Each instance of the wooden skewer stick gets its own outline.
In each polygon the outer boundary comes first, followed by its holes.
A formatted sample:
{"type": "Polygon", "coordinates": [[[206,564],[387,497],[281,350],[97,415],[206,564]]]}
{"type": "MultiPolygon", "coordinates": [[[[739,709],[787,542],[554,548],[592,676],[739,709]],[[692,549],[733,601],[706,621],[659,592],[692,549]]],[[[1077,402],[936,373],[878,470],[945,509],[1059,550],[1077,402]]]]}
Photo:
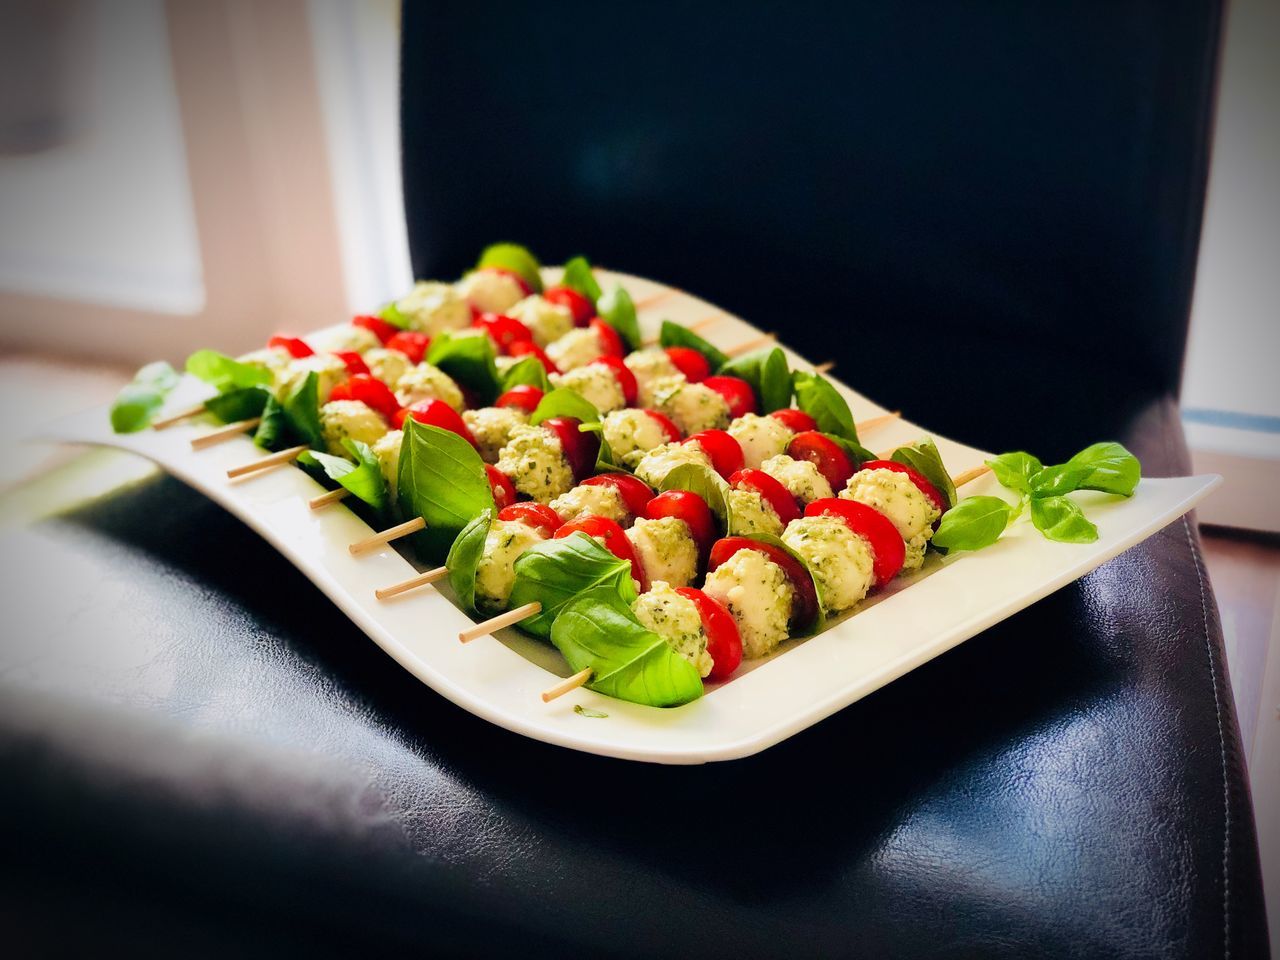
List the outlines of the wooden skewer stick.
{"type": "Polygon", "coordinates": [[[591,668],[586,668],[560,682],[542,693],[541,697],[544,703],[548,703],[584,685],[591,679],[593,672],[591,668]]]}
{"type": "Polygon", "coordinates": [[[375,595],[378,600],[383,601],[425,585],[433,583],[447,576],[448,572],[447,567],[441,566],[418,575],[409,579],[393,585],[375,590],[375,595]]]}
{"type": "Polygon", "coordinates": [[[246,464],[227,470],[227,478],[233,479],[262,471],[291,462],[310,447],[305,445],[300,445],[282,450],[246,464]]]}
{"type": "MultiPolygon", "coordinates": [[[[694,322],[686,326],[688,330],[696,332],[711,326],[723,319],[725,314],[719,313],[694,322]]],[[[644,342],[644,346],[653,346],[659,344],[659,338],[655,337],[649,339],[644,342]]]]}
{"type": "Polygon", "coordinates": [[[865,432],[874,430],[895,421],[901,417],[901,411],[893,411],[862,421],[855,424],[855,431],[860,435],[865,432]]]}
{"type": "Polygon", "coordinates": [[[668,288],[644,298],[634,301],[634,305],[637,310],[642,310],[661,302],[677,292],[674,288],[668,288]]]}
{"type": "Polygon", "coordinates": [[[257,427],[261,421],[261,416],[230,423],[223,427],[195,438],[191,439],[191,446],[193,450],[201,450],[231,439],[257,427]]]}
{"type": "Polygon", "coordinates": [[[990,466],[984,464],[957,475],[953,480],[954,486],[959,487],[983,476],[992,470],[990,466]]]}
{"type": "Polygon", "coordinates": [[[169,416],[162,419],[153,421],[151,425],[154,430],[163,430],[185,420],[199,415],[205,412],[206,408],[204,402],[196,406],[192,407],[169,416]]]}
{"type": "Polygon", "coordinates": [[[464,643],[468,642],[514,624],[541,611],[543,605],[538,601],[531,601],[497,616],[481,622],[466,630],[459,633],[459,640],[464,643]]]}
{"type": "Polygon", "coordinates": [[[814,367],[814,372],[819,374],[826,373],[833,369],[836,365],[835,360],[829,360],[814,367]]]}
{"type": "Polygon", "coordinates": [[[326,506],[340,501],[344,499],[349,495],[349,491],[345,488],[340,487],[336,489],[314,497],[307,502],[311,510],[315,510],[320,509],[326,506]]]}
{"type": "Polygon", "coordinates": [[[352,555],[359,555],[370,551],[386,544],[391,541],[425,529],[427,524],[420,516],[377,533],[363,540],[350,544],[349,551],[352,555]]]}
{"type": "Polygon", "coordinates": [[[731,357],[735,357],[766,346],[776,341],[777,337],[776,333],[770,332],[751,339],[735,346],[724,351],[725,355],[731,357]]]}

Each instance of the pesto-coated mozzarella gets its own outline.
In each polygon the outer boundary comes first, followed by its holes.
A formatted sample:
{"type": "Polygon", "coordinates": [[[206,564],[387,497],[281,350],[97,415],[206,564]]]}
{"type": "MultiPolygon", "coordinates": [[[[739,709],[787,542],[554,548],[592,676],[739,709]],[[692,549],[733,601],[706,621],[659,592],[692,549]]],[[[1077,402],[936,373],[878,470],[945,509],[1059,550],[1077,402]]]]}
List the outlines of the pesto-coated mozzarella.
{"type": "Polygon", "coordinates": [[[397,387],[401,378],[412,369],[414,365],[407,355],[397,350],[376,347],[365,352],[363,358],[372,375],[394,391],[397,387]]]}
{"type": "Polygon", "coordinates": [[[342,442],[349,438],[372,446],[387,433],[386,423],[380,415],[361,401],[349,400],[327,402],[319,408],[319,418],[323,437],[328,451],[336,456],[350,457],[342,442]]]}
{"type": "Polygon", "coordinates": [[[664,414],[674,421],[682,432],[687,435],[711,429],[723,429],[729,425],[730,419],[728,404],[720,394],[702,384],[689,384],[683,376],[661,378],[653,382],[651,408],[664,414]]]}
{"type": "MultiPolygon", "coordinates": [[[[539,295],[533,295],[523,299],[508,309],[507,315],[522,322],[530,329],[535,343],[550,353],[549,346],[575,329],[571,311],[566,307],[549,302],[539,295]]],[[[569,369],[562,365],[560,369],[569,369]]]]}
{"type": "Polygon", "coordinates": [[[552,431],[538,426],[521,425],[512,429],[510,439],[500,452],[497,464],[498,469],[509,476],[518,491],[541,503],[546,503],[566,492],[573,486],[573,473],[564,455],[560,441],[552,431]]]}
{"type": "Polygon", "coordinates": [[[758,492],[748,489],[731,488],[728,492],[729,510],[731,520],[728,535],[749,536],[756,533],[763,533],[776,536],[782,533],[783,523],[770,504],[762,498],[758,492]]]}
{"type": "Polygon", "coordinates": [[[708,575],[702,591],[724,605],[737,624],[741,638],[745,657],[756,658],[767,654],[788,637],[788,625],[795,594],[794,589],[781,567],[758,551],[746,549],[740,550],[708,575]]]}
{"type": "Polygon", "coordinates": [[[484,269],[471,272],[456,284],[457,292],[479,311],[503,314],[525,297],[524,290],[515,278],[504,272],[484,269]]]}
{"type": "Polygon", "coordinates": [[[280,372],[287,368],[292,359],[291,355],[287,351],[277,348],[263,348],[243,355],[237,358],[238,362],[263,370],[272,375],[273,380],[278,380],[280,372]]]}
{"type": "Polygon", "coordinates": [[[903,473],[886,469],[859,470],[850,479],[839,496],[862,503],[884,514],[894,525],[902,536],[907,547],[902,571],[913,571],[921,566],[928,541],[932,535],[932,524],[940,517],[940,513],[930,499],[903,473]]]}
{"type": "Polygon", "coordinates": [[[489,609],[499,609],[506,606],[515,578],[513,567],[515,561],[523,552],[545,539],[538,529],[517,521],[494,520],[486,536],[481,558],[477,566],[475,587],[477,605],[489,609]]]}
{"type": "Polygon", "coordinates": [[[842,520],[828,516],[800,517],[791,522],[782,536],[782,541],[802,558],[813,575],[825,610],[833,613],[849,609],[862,600],[874,582],[873,568],[874,556],[869,543],[863,538],[854,534],[842,520]]]}
{"type": "Polygon", "coordinates": [[[395,307],[409,321],[410,329],[433,336],[443,331],[459,330],[471,324],[471,312],[468,303],[450,284],[436,282],[418,281],[407,295],[396,302],[395,307]]]}
{"type": "Polygon", "coordinates": [[[304,383],[308,375],[314,372],[317,376],[317,401],[321,404],[326,402],[334,387],[348,379],[348,371],[346,365],[340,358],[330,354],[315,354],[292,360],[283,368],[277,371],[276,393],[279,397],[284,398],[304,383]]]}
{"type": "Polygon", "coordinates": [[[760,469],[777,480],[798,500],[805,505],[815,500],[829,498],[834,495],[830,484],[813,463],[805,460],[796,460],[784,454],[769,458],[762,463],[760,469]]]}
{"type": "Polygon", "coordinates": [[[622,409],[607,414],[602,421],[603,435],[615,457],[626,465],[634,467],[647,452],[668,442],[667,434],[658,421],[641,409],[622,409]]]}
{"type": "Polygon", "coordinates": [[[572,329],[548,345],[546,351],[548,358],[562,371],[569,371],[582,367],[603,356],[604,351],[598,334],[593,328],[584,328],[572,329]]]}
{"type": "Polygon", "coordinates": [[[665,640],[672,650],[697,668],[701,677],[706,677],[714,665],[711,657],[707,652],[707,638],[696,605],[689,599],[680,595],[667,582],[655,581],[648,592],[641,595],[633,606],[633,612],[642,625],[665,640]]]}
{"type": "Polygon", "coordinates": [[[404,407],[426,399],[437,399],[443,401],[456,411],[462,411],[464,404],[463,394],[457,384],[445,373],[433,365],[423,362],[413,367],[402,375],[397,384],[395,392],[398,402],[404,407]]]}
{"type": "Polygon", "coordinates": [[[594,485],[577,485],[551,501],[550,506],[565,524],[589,515],[602,516],[615,521],[624,527],[629,525],[632,518],[621,495],[614,486],[594,485]]]}
{"type": "Polygon", "coordinates": [[[625,408],[626,403],[624,392],[613,370],[603,365],[587,365],[563,374],[551,374],[550,379],[553,387],[572,389],[593,405],[602,414],[625,408]]]}
{"type": "Polygon", "coordinates": [[[636,378],[638,390],[638,401],[641,407],[650,407],[653,401],[652,386],[655,381],[666,378],[683,376],[664,350],[656,348],[648,348],[635,351],[624,358],[624,362],[636,378]]]}
{"type": "Polygon", "coordinates": [[[794,434],[779,418],[748,413],[732,421],[727,430],[738,442],[742,449],[745,468],[758,469],[765,460],[785,453],[794,434]]]}
{"type": "Polygon", "coordinates": [[[697,441],[687,443],[666,443],[649,451],[635,464],[634,474],[655,489],[660,486],[667,473],[681,464],[692,463],[711,468],[711,461],[697,441]]]}
{"type": "Polygon", "coordinates": [[[372,447],[373,453],[377,456],[391,499],[395,500],[397,496],[399,464],[403,437],[403,432],[399,430],[386,432],[372,447]]]}
{"type": "Polygon", "coordinates": [[[486,463],[496,463],[502,449],[510,439],[513,430],[517,427],[527,424],[528,414],[518,408],[502,407],[486,407],[473,410],[464,411],[462,417],[476,442],[482,458],[486,463]]]}
{"type": "Polygon", "coordinates": [[[687,523],[675,516],[655,519],[638,518],[626,534],[646,575],[650,582],[663,581],[677,587],[689,586],[696,577],[698,570],[698,552],[687,523]]]}
{"type": "Polygon", "coordinates": [[[367,328],[347,325],[316,332],[306,338],[308,344],[316,353],[335,352],[355,352],[363,354],[368,350],[380,347],[381,343],[377,335],[367,328]]]}

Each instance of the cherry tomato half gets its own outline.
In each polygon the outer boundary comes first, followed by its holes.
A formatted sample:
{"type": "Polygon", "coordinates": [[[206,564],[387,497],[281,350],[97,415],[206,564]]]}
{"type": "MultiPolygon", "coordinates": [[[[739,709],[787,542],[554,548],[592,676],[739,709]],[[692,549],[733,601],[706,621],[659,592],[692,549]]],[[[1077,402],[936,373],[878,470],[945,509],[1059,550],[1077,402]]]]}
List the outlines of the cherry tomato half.
{"type": "Polygon", "coordinates": [[[359,374],[363,374],[367,375],[371,373],[369,368],[359,353],[352,351],[335,351],[334,355],[340,358],[346,366],[349,375],[359,374]]]}
{"type": "Polygon", "coordinates": [[[485,270],[506,276],[513,280],[520,288],[524,297],[532,295],[533,289],[525,279],[517,272],[503,268],[497,267],[486,267],[485,270]]]}
{"type": "Polygon", "coordinates": [[[495,402],[496,407],[508,407],[522,410],[531,414],[544,397],[543,391],[539,388],[532,385],[518,385],[500,395],[495,402]]]}
{"type": "Polygon", "coordinates": [[[400,330],[395,326],[378,317],[370,315],[356,315],[351,321],[353,326],[365,328],[374,333],[383,345],[400,330]]]}
{"type": "Polygon", "coordinates": [[[893,523],[881,513],[863,503],[841,498],[829,498],[812,501],[805,509],[805,516],[833,516],[843,521],[853,533],[864,538],[870,544],[873,555],[873,570],[878,588],[893,579],[901,568],[905,558],[905,543],[893,523]]]}
{"type": "Polygon", "coordinates": [[[518,342],[533,342],[533,332],[522,322],[512,317],[493,313],[482,313],[473,321],[472,326],[484,330],[494,342],[500,354],[508,354],[512,344],[518,342]]]}
{"type": "Polygon", "coordinates": [[[547,537],[551,537],[563,525],[563,521],[556,512],[546,505],[534,502],[518,502],[502,508],[498,514],[498,519],[506,521],[517,521],[540,530],[547,537]]]}
{"type": "Polygon", "coordinates": [[[854,472],[853,463],[843,449],[830,438],[817,431],[805,431],[794,435],[787,448],[787,454],[797,460],[806,460],[814,463],[818,470],[827,480],[835,493],[841,491],[854,472]]]}
{"type": "Polygon", "coordinates": [[[490,464],[485,464],[485,468],[496,507],[501,512],[515,503],[517,494],[514,484],[510,478],[495,466],[490,464]]]}
{"type": "Polygon", "coordinates": [[[702,380],[703,385],[720,394],[728,405],[731,418],[735,419],[749,413],[757,413],[757,404],[755,394],[749,383],[740,378],[729,376],[712,376],[702,380]]]}
{"type": "Polygon", "coordinates": [[[902,473],[907,476],[918,489],[929,499],[940,512],[946,512],[948,503],[942,493],[922,474],[910,466],[889,460],[875,460],[863,463],[859,470],[884,469],[902,473]]]}
{"type": "Polygon", "coordinates": [[[708,574],[742,549],[751,549],[763,554],[782,569],[795,591],[795,598],[789,623],[793,633],[804,630],[816,621],[818,614],[818,602],[812,578],[804,565],[789,553],[781,548],[746,537],[731,536],[718,540],[711,549],[708,564],[708,574]]]}
{"type": "Polygon", "coordinates": [[[544,290],[542,295],[544,300],[569,309],[573,318],[576,327],[585,327],[595,314],[595,308],[590,299],[572,288],[561,286],[554,286],[544,290]]]}
{"type": "Polygon", "coordinates": [[[431,398],[416,402],[402,409],[393,419],[394,426],[398,429],[403,429],[404,423],[410,418],[418,422],[455,433],[475,446],[474,438],[461,416],[451,407],[442,400],[431,398]]]}
{"type": "Polygon", "coordinates": [[[654,492],[647,484],[631,474],[619,473],[609,473],[590,477],[582,481],[582,486],[610,486],[617,490],[621,496],[629,512],[634,516],[643,516],[649,503],[654,497],[654,492]]]}
{"type": "Polygon", "coordinates": [[[755,469],[740,469],[727,478],[731,487],[738,487],[756,492],[773,510],[781,520],[784,526],[801,515],[796,500],[791,494],[778,480],[761,470],[755,469]]]}
{"type": "Polygon", "coordinates": [[[517,341],[510,344],[508,348],[508,355],[514,357],[522,357],[528,355],[535,356],[543,366],[547,373],[559,373],[558,369],[542,349],[531,341],[517,341]]]}
{"type": "Polygon", "coordinates": [[[633,579],[639,582],[641,592],[647,590],[648,586],[647,578],[631,544],[622,528],[614,521],[608,518],[596,515],[589,515],[563,525],[555,532],[554,539],[561,539],[569,536],[576,532],[583,532],[603,542],[604,546],[619,559],[628,561],[631,565],[633,579]]]}
{"type": "Polygon", "coordinates": [[[627,352],[620,335],[612,326],[599,317],[593,317],[589,322],[588,326],[596,332],[602,352],[606,355],[622,358],[627,352]]]}
{"type": "Polygon", "coordinates": [[[692,383],[703,382],[711,373],[710,364],[702,353],[692,348],[679,346],[665,348],[665,353],[675,367],[692,383]]]}
{"type": "Polygon", "coordinates": [[[743,468],[744,458],[740,443],[727,432],[722,430],[706,430],[692,435],[683,442],[688,443],[697,442],[711,461],[716,472],[726,479],[737,471],[743,468]]]}
{"type": "Polygon", "coordinates": [[[592,431],[583,431],[579,429],[581,423],[577,418],[553,417],[542,421],[541,425],[555,434],[560,441],[563,452],[577,482],[594,472],[600,448],[600,436],[592,431]]]}
{"type": "Polygon", "coordinates": [[[812,416],[798,409],[791,408],[774,411],[769,415],[779,420],[795,433],[817,430],[817,422],[812,416]]]}
{"type": "Polygon", "coordinates": [[[425,334],[415,331],[399,331],[386,342],[385,347],[403,353],[415,364],[421,362],[430,345],[430,338],[425,334]]]}
{"type": "Polygon", "coordinates": [[[634,406],[638,393],[638,383],[633,373],[620,358],[612,355],[605,355],[591,361],[591,365],[599,365],[606,366],[613,372],[623,391],[626,406],[634,406]]]}
{"type": "Polygon", "coordinates": [[[396,418],[400,405],[391,391],[383,382],[368,374],[356,374],[334,387],[329,396],[329,401],[346,400],[354,400],[362,402],[389,420],[396,418]]]}
{"type": "Polygon", "coordinates": [[[705,559],[717,534],[715,517],[704,499],[692,491],[672,490],[658,494],[647,505],[643,515],[648,519],[671,517],[681,520],[686,524],[694,541],[698,547],[700,559],[705,559]]]}
{"type": "Polygon", "coordinates": [[[712,658],[713,666],[706,679],[715,682],[726,680],[740,665],[744,655],[739,631],[733,618],[721,604],[698,589],[687,587],[682,587],[675,590],[677,594],[693,602],[698,612],[707,641],[707,653],[712,658]]]}
{"type": "Polygon", "coordinates": [[[299,338],[280,335],[275,335],[268,340],[267,347],[271,349],[283,349],[296,359],[313,355],[314,351],[309,345],[299,338]]]}

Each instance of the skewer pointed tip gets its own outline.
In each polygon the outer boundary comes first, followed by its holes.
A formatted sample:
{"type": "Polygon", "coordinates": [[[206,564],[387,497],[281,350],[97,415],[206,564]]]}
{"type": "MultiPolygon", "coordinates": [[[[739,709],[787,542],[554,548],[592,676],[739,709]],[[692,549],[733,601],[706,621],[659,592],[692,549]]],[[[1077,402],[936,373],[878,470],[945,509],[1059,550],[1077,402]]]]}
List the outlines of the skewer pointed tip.
{"type": "Polygon", "coordinates": [[[586,668],[560,682],[542,693],[541,698],[544,703],[548,703],[584,685],[591,679],[593,672],[591,668],[586,668]]]}

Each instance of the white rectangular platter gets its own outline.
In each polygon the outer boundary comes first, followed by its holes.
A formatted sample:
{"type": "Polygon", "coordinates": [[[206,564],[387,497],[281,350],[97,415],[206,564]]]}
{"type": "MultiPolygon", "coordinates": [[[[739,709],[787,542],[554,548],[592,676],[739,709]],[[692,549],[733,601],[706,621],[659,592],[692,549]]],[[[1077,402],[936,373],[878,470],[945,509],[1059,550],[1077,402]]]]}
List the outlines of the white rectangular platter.
{"type": "MultiPolygon", "coordinates": [[[[806,728],[1078,578],[1181,517],[1222,481],[1216,476],[1144,480],[1130,500],[1085,493],[1081,499],[1101,534],[1095,544],[1079,545],[1046,541],[1025,519],[1012,526],[999,543],[979,552],[931,559],[919,574],[900,580],[816,637],[788,643],[767,659],[747,662],[735,676],[686,706],[663,710],[610,699],[583,688],[546,705],[538,695],[569,669],[555,649],[511,630],[464,645],[456,637],[472,622],[441,589],[423,588],[382,603],[373,591],[412,576],[416,569],[391,547],[356,558],[346,548],[372,531],[342,504],[313,512],[306,501],[323,489],[300,469],[289,465],[230,483],[225,472],[262,454],[247,437],[193,453],[190,440],[211,428],[198,420],[165,430],[114,435],[106,408],[100,408],[54,423],[46,431],[53,439],[121,448],[148,458],[239,517],[291,561],[386,653],[436,692],[469,711],[507,729],[541,741],[601,755],[650,762],[687,764],[738,758],[754,754],[806,728]]],[[[755,338],[761,331],[692,296],[674,290],[640,314],[645,334],[656,335],[661,318],[687,324],[715,316],[717,321],[699,332],[724,350],[755,338]]],[[[882,452],[929,434],[923,427],[902,419],[862,438],[870,449],[882,452]]],[[[953,476],[980,464],[991,454],[932,434],[953,476]]],[[[637,301],[667,291],[667,287],[628,275],[596,271],[605,286],[620,281],[637,301]]],[[[207,386],[187,376],[171,397],[167,409],[176,410],[197,403],[210,392],[207,386]]],[[[885,409],[837,382],[858,421],[886,413],[885,409]]],[[[988,475],[964,487],[963,494],[1009,495],[988,475]]],[[[793,368],[812,369],[808,361],[788,352],[793,368]]]]}

